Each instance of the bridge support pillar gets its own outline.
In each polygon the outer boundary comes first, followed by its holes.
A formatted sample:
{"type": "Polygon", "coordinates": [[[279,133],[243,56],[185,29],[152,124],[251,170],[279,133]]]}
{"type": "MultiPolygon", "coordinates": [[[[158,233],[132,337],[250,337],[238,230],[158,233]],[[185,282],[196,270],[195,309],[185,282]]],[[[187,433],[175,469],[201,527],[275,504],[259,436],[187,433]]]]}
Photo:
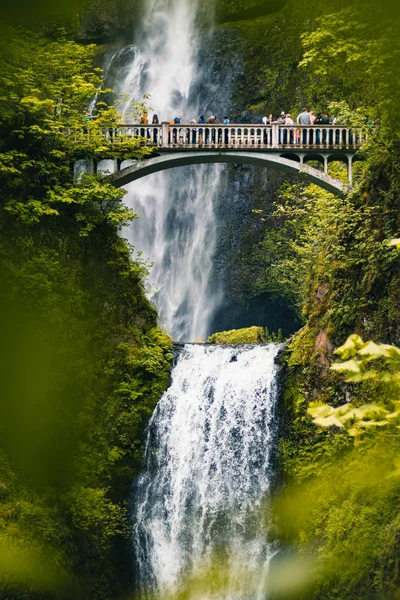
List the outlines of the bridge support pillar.
{"type": "Polygon", "coordinates": [[[353,160],[354,156],[350,154],[347,155],[348,163],[348,181],[351,186],[353,182],[353,160]]]}
{"type": "Polygon", "coordinates": [[[81,180],[84,174],[93,175],[95,171],[94,161],[92,157],[88,159],[80,159],[75,162],[74,167],[74,182],[78,184],[81,180]]]}
{"type": "Polygon", "coordinates": [[[324,173],[327,174],[328,174],[328,157],[324,155],[323,157],[324,161],[324,173]]]}

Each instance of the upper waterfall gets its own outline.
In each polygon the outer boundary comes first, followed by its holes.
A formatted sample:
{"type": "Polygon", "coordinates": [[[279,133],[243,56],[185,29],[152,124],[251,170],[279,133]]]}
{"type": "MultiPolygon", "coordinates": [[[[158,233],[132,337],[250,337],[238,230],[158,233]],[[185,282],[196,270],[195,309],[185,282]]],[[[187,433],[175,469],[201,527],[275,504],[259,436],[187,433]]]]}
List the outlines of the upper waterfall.
{"type": "Polygon", "coordinates": [[[162,120],[168,121],[176,115],[176,110],[185,113],[189,108],[197,113],[197,107],[188,107],[188,99],[191,86],[198,72],[197,65],[197,57],[199,41],[195,26],[199,0],[146,0],[145,10],[137,36],[137,46],[134,60],[119,85],[119,91],[128,95],[128,99],[123,105],[123,115],[129,112],[129,100],[140,100],[144,94],[151,94],[150,104],[154,112],[158,114],[162,120]]]}
{"type": "MultiPolygon", "coordinates": [[[[277,427],[275,416],[277,393],[277,346],[212,347],[188,345],[184,348],[172,373],[172,384],[161,400],[149,424],[145,469],[137,484],[134,532],[134,547],[137,558],[138,586],[143,598],[165,598],[179,589],[186,579],[207,577],[207,569],[216,564],[220,574],[226,574],[224,586],[217,595],[218,600],[264,600],[266,591],[266,577],[273,549],[269,542],[266,520],[260,513],[270,490],[272,475],[272,458],[277,427]]],[[[211,598],[207,593],[199,596],[194,586],[188,599],[211,598]]]]}
{"type": "MultiPolygon", "coordinates": [[[[213,315],[220,302],[220,295],[212,281],[213,261],[216,245],[216,223],[214,205],[218,194],[221,166],[200,166],[175,169],[168,173],[156,174],[129,185],[126,203],[141,217],[124,233],[131,244],[154,264],[150,272],[148,294],[159,310],[161,324],[175,340],[188,342],[207,337],[213,315]]],[[[115,86],[118,92],[126,94],[128,99],[123,103],[122,110],[128,120],[129,107],[132,100],[139,100],[149,93],[150,115],[155,112],[161,121],[168,121],[181,114],[184,120],[198,119],[201,109],[198,95],[190,90],[197,89],[202,75],[202,66],[199,62],[200,37],[195,25],[200,5],[199,0],[148,0],[136,41],[138,45],[129,54],[130,60],[120,72],[115,86]]]]}

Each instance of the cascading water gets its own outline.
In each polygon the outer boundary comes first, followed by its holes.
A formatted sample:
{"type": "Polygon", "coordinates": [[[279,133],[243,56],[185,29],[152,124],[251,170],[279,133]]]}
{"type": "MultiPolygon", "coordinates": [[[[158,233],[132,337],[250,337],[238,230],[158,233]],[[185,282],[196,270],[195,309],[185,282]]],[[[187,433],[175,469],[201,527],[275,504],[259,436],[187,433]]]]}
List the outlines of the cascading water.
{"type": "MultiPolygon", "coordinates": [[[[178,341],[190,341],[207,337],[212,316],[220,301],[220,295],[211,281],[216,243],[216,222],[213,205],[219,183],[220,166],[200,166],[182,168],[154,175],[129,186],[126,202],[140,217],[126,233],[129,241],[154,263],[149,279],[149,296],[157,306],[162,326],[178,341]]],[[[131,49],[131,60],[127,68],[120,73],[116,87],[118,92],[127,94],[129,98],[123,105],[122,112],[128,122],[131,99],[139,100],[146,94],[151,94],[150,105],[161,121],[168,121],[181,114],[185,123],[200,115],[199,99],[190,93],[196,86],[200,75],[198,61],[199,39],[195,29],[199,0],[147,0],[146,7],[136,48],[131,49]]]]}
{"type": "Polygon", "coordinates": [[[134,523],[134,545],[136,556],[137,579],[140,597],[164,599],[178,590],[185,580],[191,581],[187,598],[207,600],[265,600],[268,566],[274,550],[269,542],[265,516],[266,503],[271,484],[272,458],[277,426],[274,418],[277,396],[277,367],[275,361],[279,348],[275,345],[233,347],[185,345],[172,374],[172,384],[161,400],[149,424],[145,468],[136,485],[134,523]],[[204,579],[211,578],[209,570],[212,565],[217,567],[218,575],[225,583],[214,595],[203,587],[204,579]],[[199,589],[196,585],[198,580],[203,581],[199,589]]]}

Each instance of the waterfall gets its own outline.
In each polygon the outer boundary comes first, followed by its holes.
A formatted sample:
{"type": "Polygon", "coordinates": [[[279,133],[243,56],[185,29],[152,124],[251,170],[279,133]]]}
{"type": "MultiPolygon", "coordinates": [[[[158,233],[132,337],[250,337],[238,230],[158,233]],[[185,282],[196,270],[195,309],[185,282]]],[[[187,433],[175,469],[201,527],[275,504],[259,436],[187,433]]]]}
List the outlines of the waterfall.
{"type": "MultiPolygon", "coordinates": [[[[150,272],[148,295],[158,308],[161,324],[175,340],[188,342],[207,337],[212,317],[220,302],[220,296],[212,282],[213,262],[216,245],[216,221],[214,211],[214,203],[219,185],[221,167],[216,165],[179,168],[165,173],[156,174],[129,185],[126,202],[139,216],[126,233],[129,242],[154,264],[150,272]]],[[[146,94],[150,94],[149,104],[161,121],[168,121],[181,114],[183,122],[189,122],[203,110],[197,92],[201,71],[198,59],[200,44],[196,26],[196,19],[200,5],[200,0],[147,0],[135,48],[130,47],[130,61],[119,73],[116,90],[129,98],[121,105],[125,119],[129,121],[129,108],[132,100],[139,100],[146,94]]]]}
{"type": "Polygon", "coordinates": [[[276,433],[277,367],[275,361],[279,348],[273,344],[265,346],[245,346],[241,347],[185,345],[172,372],[172,384],[161,400],[149,424],[146,451],[146,463],[135,489],[134,539],[139,597],[164,599],[175,593],[184,581],[192,578],[188,598],[195,600],[264,600],[266,596],[266,576],[273,549],[268,540],[266,502],[271,485],[272,459],[276,433]],[[207,570],[217,565],[218,574],[225,574],[223,589],[214,596],[210,590],[199,592],[193,581],[211,576],[207,570]]]}

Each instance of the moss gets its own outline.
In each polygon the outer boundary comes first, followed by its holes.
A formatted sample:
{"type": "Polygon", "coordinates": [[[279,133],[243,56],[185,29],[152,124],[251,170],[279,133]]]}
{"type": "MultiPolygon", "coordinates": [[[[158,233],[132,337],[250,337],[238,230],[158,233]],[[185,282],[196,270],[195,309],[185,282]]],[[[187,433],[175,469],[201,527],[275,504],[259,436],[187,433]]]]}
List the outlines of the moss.
{"type": "Polygon", "coordinates": [[[281,10],[287,2],[287,0],[216,0],[216,11],[217,21],[222,22],[249,20],[253,20],[263,16],[275,13],[281,10]]]}
{"type": "Polygon", "coordinates": [[[277,343],[282,341],[282,334],[280,330],[275,334],[274,333],[270,334],[267,328],[258,327],[254,326],[254,327],[247,328],[222,332],[213,334],[208,338],[207,343],[214,344],[238,345],[247,344],[261,344],[269,342],[277,343]]]}

